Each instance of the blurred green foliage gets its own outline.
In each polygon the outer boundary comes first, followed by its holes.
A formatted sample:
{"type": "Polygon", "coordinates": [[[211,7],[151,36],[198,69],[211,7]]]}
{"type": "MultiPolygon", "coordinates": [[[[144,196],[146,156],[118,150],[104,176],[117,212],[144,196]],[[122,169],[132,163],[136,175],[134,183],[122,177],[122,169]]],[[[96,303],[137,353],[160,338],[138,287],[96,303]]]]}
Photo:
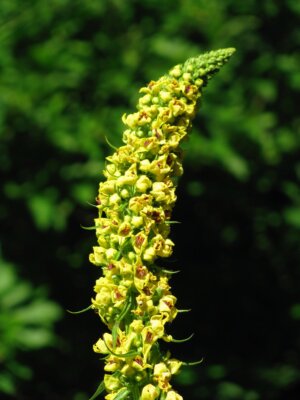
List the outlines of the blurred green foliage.
{"type": "MultiPolygon", "coordinates": [[[[109,151],[105,137],[114,145],[120,145],[122,129],[121,114],[134,109],[139,88],[151,79],[156,79],[173,65],[204,51],[229,46],[237,47],[237,54],[207,88],[202,109],[195,121],[192,137],[186,145],[185,174],[181,181],[175,219],[183,221],[174,231],[176,266],[183,266],[180,278],[174,278],[174,288],[183,308],[193,308],[193,315],[183,315],[173,328],[178,337],[186,335],[187,330],[196,332],[192,357],[189,343],[174,347],[174,354],[184,359],[204,359],[203,365],[184,371],[177,384],[187,399],[296,400],[300,389],[299,371],[300,215],[300,118],[298,109],[300,101],[300,7],[297,1],[255,0],[164,0],[84,0],[2,0],[0,8],[0,154],[1,203],[0,207],[1,241],[5,259],[22,267],[19,279],[31,280],[34,287],[47,284],[51,296],[64,308],[79,309],[86,306],[92,294],[93,279],[99,274],[93,267],[86,269],[88,252],[94,242],[92,234],[80,231],[80,225],[91,225],[95,212],[86,203],[93,203],[105,158],[109,151]],[[199,281],[194,278],[197,270],[199,281]]],[[[91,347],[101,330],[93,315],[65,318],[56,332],[69,344],[63,349],[34,358],[29,350],[24,360],[32,365],[34,385],[22,384],[18,389],[18,398],[85,398],[101,378],[101,365],[92,354],[91,347]],[[61,368],[60,374],[54,374],[58,362],[61,368]]]]}
{"type": "Polygon", "coordinates": [[[46,346],[53,346],[57,340],[53,330],[53,325],[61,316],[61,308],[55,303],[47,299],[45,290],[41,288],[33,288],[31,284],[19,278],[15,267],[0,258],[0,271],[1,275],[0,286],[0,391],[9,394],[16,394],[17,382],[21,379],[31,379],[32,373],[30,366],[26,365],[19,361],[20,353],[28,351],[35,351],[46,346]]]}

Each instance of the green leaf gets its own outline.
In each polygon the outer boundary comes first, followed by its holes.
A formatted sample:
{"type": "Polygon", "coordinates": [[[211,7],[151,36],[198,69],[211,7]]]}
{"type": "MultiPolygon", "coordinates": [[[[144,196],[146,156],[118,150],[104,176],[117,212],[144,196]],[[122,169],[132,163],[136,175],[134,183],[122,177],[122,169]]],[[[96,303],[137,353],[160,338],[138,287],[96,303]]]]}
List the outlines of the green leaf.
{"type": "Polygon", "coordinates": [[[175,274],[181,272],[180,270],[176,270],[174,271],[166,269],[162,269],[162,273],[163,272],[167,274],[171,274],[169,275],[175,274]]]}
{"type": "Polygon", "coordinates": [[[96,391],[92,396],[92,397],[89,398],[89,400],[93,400],[97,398],[105,389],[104,381],[102,381],[99,385],[96,391]]]}
{"type": "Polygon", "coordinates": [[[113,350],[115,350],[117,341],[119,325],[119,324],[118,320],[114,325],[112,329],[112,338],[113,350]]]}
{"type": "Polygon", "coordinates": [[[85,312],[91,309],[92,308],[92,304],[87,307],[83,309],[78,311],[74,311],[66,310],[68,313],[73,314],[80,314],[85,312]]]}
{"type": "Polygon", "coordinates": [[[32,290],[32,289],[31,285],[26,282],[20,282],[16,283],[15,281],[13,288],[13,290],[7,291],[1,297],[2,308],[10,308],[15,307],[25,301],[27,301],[31,294],[32,290]]]}
{"type": "Polygon", "coordinates": [[[288,223],[296,228],[300,228],[300,207],[289,207],[284,210],[284,214],[283,214],[286,221],[288,223]]]}
{"type": "Polygon", "coordinates": [[[94,226],[88,227],[81,225],[80,226],[81,228],[85,230],[95,230],[101,228],[98,226],[94,226]]]}
{"type": "Polygon", "coordinates": [[[13,378],[10,374],[2,373],[0,375],[0,393],[2,392],[11,395],[15,394],[15,384],[13,378]]]}
{"type": "Polygon", "coordinates": [[[184,339],[176,339],[172,338],[171,342],[177,343],[181,343],[189,341],[194,335],[194,334],[193,332],[190,336],[184,339]]]}
{"type": "Polygon", "coordinates": [[[113,150],[118,151],[118,147],[117,147],[110,143],[110,142],[106,136],[105,135],[105,139],[107,143],[113,150]]]}
{"type": "Polygon", "coordinates": [[[20,345],[20,347],[28,349],[38,349],[48,345],[52,343],[54,339],[53,333],[46,328],[40,327],[29,327],[27,326],[22,328],[19,332],[19,334],[16,338],[16,344],[20,345]]]}
{"type": "Polygon", "coordinates": [[[132,400],[139,400],[140,398],[140,393],[139,389],[136,385],[132,385],[128,388],[130,388],[130,391],[132,396],[132,400]]]}
{"type": "Polygon", "coordinates": [[[192,366],[197,365],[202,363],[204,359],[202,358],[203,359],[193,362],[183,362],[182,365],[187,366],[192,366]]]}
{"type": "Polygon", "coordinates": [[[290,315],[293,319],[297,320],[300,320],[300,304],[298,303],[294,304],[293,304],[290,309],[290,315]]]}
{"type": "Polygon", "coordinates": [[[132,296],[129,292],[129,294],[122,310],[117,319],[118,323],[119,321],[120,323],[127,314],[130,310],[132,305],[132,296]]]}
{"type": "Polygon", "coordinates": [[[109,347],[106,342],[104,338],[103,339],[104,343],[108,351],[113,355],[120,358],[129,358],[134,357],[134,356],[139,354],[139,352],[135,351],[130,351],[126,353],[120,354],[113,352],[109,347]]]}
{"type": "Polygon", "coordinates": [[[126,388],[123,389],[118,393],[114,399],[115,400],[122,400],[126,398],[126,396],[131,392],[126,388]]]}
{"type": "Polygon", "coordinates": [[[41,325],[41,324],[45,325],[49,325],[50,321],[54,321],[62,314],[61,309],[56,303],[39,299],[25,306],[19,307],[15,312],[15,317],[16,321],[29,324],[41,325]]]}
{"type": "Polygon", "coordinates": [[[235,383],[231,382],[221,382],[218,386],[218,397],[225,400],[239,400],[244,397],[244,389],[240,386],[235,383]]]}

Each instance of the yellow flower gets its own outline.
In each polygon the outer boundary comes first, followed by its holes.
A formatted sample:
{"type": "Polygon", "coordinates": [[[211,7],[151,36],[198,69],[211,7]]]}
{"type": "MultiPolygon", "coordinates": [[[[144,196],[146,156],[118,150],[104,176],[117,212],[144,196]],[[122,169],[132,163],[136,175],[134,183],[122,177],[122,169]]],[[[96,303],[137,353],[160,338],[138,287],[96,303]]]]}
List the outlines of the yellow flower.
{"type": "Polygon", "coordinates": [[[170,190],[165,183],[161,182],[154,182],[152,188],[151,194],[155,199],[158,202],[165,202],[169,201],[170,195],[170,190]]]}
{"type": "Polygon", "coordinates": [[[105,374],[104,377],[104,383],[107,390],[112,392],[118,390],[121,386],[122,385],[119,379],[111,375],[105,374]]]}
{"type": "Polygon", "coordinates": [[[131,363],[132,367],[139,371],[141,371],[145,369],[148,365],[145,365],[145,364],[142,357],[140,356],[136,356],[132,361],[131,363]]]}
{"type": "Polygon", "coordinates": [[[162,337],[164,334],[164,323],[161,315],[155,315],[151,317],[150,321],[150,325],[154,334],[158,338],[162,337]]]}
{"type": "Polygon", "coordinates": [[[141,230],[133,239],[133,245],[134,249],[137,254],[140,254],[147,245],[148,241],[148,236],[142,231],[141,230]]]}
{"type": "Polygon", "coordinates": [[[107,360],[105,366],[104,365],[104,370],[107,372],[113,372],[117,371],[121,369],[124,362],[119,358],[114,356],[110,356],[107,360]]]}
{"type": "Polygon", "coordinates": [[[166,397],[165,400],[183,400],[183,397],[176,392],[172,390],[168,392],[166,397]]]}
{"type": "Polygon", "coordinates": [[[117,179],[116,184],[119,188],[120,187],[127,185],[131,185],[135,184],[136,180],[137,180],[137,176],[129,173],[126,174],[121,176],[117,179]]]}
{"type": "Polygon", "coordinates": [[[133,216],[131,220],[131,223],[134,228],[138,228],[142,226],[144,221],[142,216],[133,216]]]}
{"type": "Polygon", "coordinates": [[[165,257],[169,257],[172,253],[172,248],[175,244],[169,239],[164,239],[162,235],[160,234],[156,234],[152,239],[149,246],[145,251],[143,257],[146,261],[152,261],[158,256],[165,257]]]}
{"type": "Polygon", "coordinates": [[[118,252],[115,248],[110,248],[105,251],[106,261],[109,262],[114,259],[118,252]]]}
{"type": "Polygon", "coordinates": [[[153,301],[150,298],[154,291],[154,289],[150,290],[149,287],[144,287],[141,294],[136,297],[137,304],[137,308],[136,309],[132,311],[135,315],[145,315],[147,316],[155,314],[157,310],[157,307],[153,305],[153,301]],[[143,293],[146,291],[148,294],[143,293]]]}
{"type": "Polygon", "coordinates": [[[144,386],[141,395],[140,400],[154,400],[158,398],[159,392],[155,386],[151,384],[146,384],[148,385],[144,386]]]}
{"type": "Polygon", "coordinates": [[[137,333],[141,333],[144,327],[142,320],[136,320],[136,319],[132,321],[130,325],[130,329],[135,332],[137,333]]]}
{"type": "Polygon", "coordinates": [[[124,236],[128,236],[131,231],[131,224],[128,222],[124,222],[119,226],[118,233],[119,235],[124,236]]]}
{"type": "Polygon", "coordinates": [[[164,391],[170,390],[171,386],[168,381],[171,379],[171,373],[165,363],[162,362],[155,365],[153,374],[154,380],[158,383],[158,387],[164,391]]]}
{"type": "Polygon", "coordinates": [[[164,296],[160,299],[158,308],[161,313],[166,312],[171,312],[175,305],[177,300],[175,296],[171,295],[167,295],[165,296],[164,296]]]}
{"type": "Polygon", "coordinates": [[[92,299],[92,302],[95,307],[100,308],[110,305],[112,293],[110,288],[108,287],[102,287],[96,295],[95,299],[92,299]]]}
{"type": "Polygon", "coordinates": [[[109,352],[108,347],[112,346],[112,338],[111,334],[107,333],[104,333],[103,338],[102,340],[100,337],[96,343],[93,347],[95,352],[103,354],[109,354],[109,352]]]}
{"type": "Polygon", "coordinates": [[[116,193],[115,193],[110,196],[108,201],[110,206],[118,205],[121,201],[122,200],[120,196],[116,193]]]}
{"type": "Polygon", "coordinates": [[[113,194],[115,191],[115,184],[116,184],[115,180],[109,180],[105,182],[101,182],[99,192],[100,190],[100,194],[113,194]]]}
{"type": "Polygon", "coordinates": [[[143,194],[139,196],[132,197],[129,202],[129,209],[137,214],[146,206],[151,204],[152,200],[152,198],[151,196],[146,194],[143,194]]]}
{"type": "Polygon", "coordinates": [[[168,367],[172,375],[175,374],[177,374],[179,370],[182,365],[182,362],[178,360],[174,359],[169,359],[167,362],[168,367]]]}
{"type": "Polygon", "coordinates": [[[145,193],[152,185],[152,181],[145,175],[141,175],[138,179],[135,186],[136,186],[137,191],[145,193]]]}
{"type": "Polygon", "coordinates": [[[106,249],[100,246],[94,246],[93,249],[93,253],[90,254],[89,258],[90,262],[98,266],[105,265],[106,261],[105,253],[106,249]]]}

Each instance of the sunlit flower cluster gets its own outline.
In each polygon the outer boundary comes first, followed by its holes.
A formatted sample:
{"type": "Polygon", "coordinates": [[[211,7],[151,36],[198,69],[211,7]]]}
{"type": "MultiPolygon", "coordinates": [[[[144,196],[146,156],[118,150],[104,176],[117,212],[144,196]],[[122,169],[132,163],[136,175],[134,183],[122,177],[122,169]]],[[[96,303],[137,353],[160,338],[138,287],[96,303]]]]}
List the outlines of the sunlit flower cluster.
{"type": "Polygon", "coordinates": [[[183,173],[181,143],[189,131],[203,87],[211,76],[215,72],[224,64],[233,52],[233,49],[224,49],[205,54],[197,58],[189,59],[185,64],[176,66],[166,75],[156,81],[152,81],[140,90],[141,96],[135,113],[123,116],[123,121],[126,126],[123,136],[124,145],[117,149],[114,154],[108,157],[104,174],[106,181],[100,183],[97,205],[100,216],[94,220],[98,244],[93,249],[90,260],[93,264],[102,268],[103,274],[96,282],[94,288],[96,294],[92,301],[92,307],[109,329],[109,333],[104,333],[94,345],[94,351],[103,355],[105,359],[105,367],[104,386],[107,392],[105,399],[181,400],[182,396],[173,390],[170,382],[173,375],[179,371],[183,363],[160,349],[160,341],[173,341],[172,336],[166,332],[166,326],[177,316],[176,298],[171,292],[169,279],[172,272],[165,269],[157,264],[157,259],[171,256],[174,244],[169,237],[172,211],[176,200],[175,190],[178,178],[183,173]]]}

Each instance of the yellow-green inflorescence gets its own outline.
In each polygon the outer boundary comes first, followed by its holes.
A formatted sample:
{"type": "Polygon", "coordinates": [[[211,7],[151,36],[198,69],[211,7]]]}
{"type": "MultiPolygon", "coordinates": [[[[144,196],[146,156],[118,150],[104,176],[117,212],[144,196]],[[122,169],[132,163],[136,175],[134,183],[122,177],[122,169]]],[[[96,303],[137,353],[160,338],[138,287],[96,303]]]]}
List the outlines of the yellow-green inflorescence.
{"type": "Polygon", "coordinates": [[[172,272],[156,264],[158,259],[168,257],[172,254],[174,244],[169,237],[172,211],[176,200],[177,178],[183,174],[181,142],[188,134],[204,87],[211,76],[223,66],[235,50],[228,48],[210,52],[187,60],[184,64],[176,66],[157,81],[152,81],[140,90],[141,95],[135,113],[123,116],[123,121],[126,126],[123,136],[124,145],[117,149],[114,154],[108,157],[104,173],[106,181],[100,183],[97,205],[100,215],[94,220],[98,245],[94,247],[89,261],[102,268],[102,276],[96,281],[94,289],[96,294],[92,301],[92,306],[109,330],[94,344],[94,351],[103,355],[105,362],[104,380],[96,394],[106,389],[106,400],[136,399],[147,400],[181,400],[182,396],[173,389],[170,382],[173,374],[178,372],[183,363],[160,348],[160,341],[174,341],[166,329],[167,324],[173,321],[177,314],[176,297],[172,294],[169,281],[172,272]]]}

